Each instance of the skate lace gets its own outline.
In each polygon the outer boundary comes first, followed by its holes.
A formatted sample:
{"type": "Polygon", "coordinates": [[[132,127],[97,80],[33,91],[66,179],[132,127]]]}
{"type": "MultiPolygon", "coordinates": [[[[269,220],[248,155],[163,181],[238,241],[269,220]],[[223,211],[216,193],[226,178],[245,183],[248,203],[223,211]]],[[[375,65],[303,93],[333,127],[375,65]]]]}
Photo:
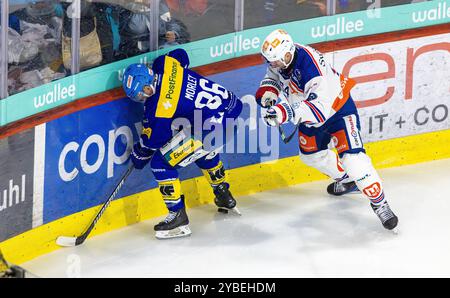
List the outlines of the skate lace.
{"type": "Polygon", "coordinates": [[[394,215],[392,211],[387,203],[385,203],[378,207],[375,211],[378,216],[382,221],[383,223],[390,219],[394,217],[394,215]]]}
{"type": "Polygon", "coordinates": [[[168,215],[165,219],[164,222],[167,223],[171,222],[172,221],[176,218],[177,214],[177,212],[170,211],[168,215]]]}

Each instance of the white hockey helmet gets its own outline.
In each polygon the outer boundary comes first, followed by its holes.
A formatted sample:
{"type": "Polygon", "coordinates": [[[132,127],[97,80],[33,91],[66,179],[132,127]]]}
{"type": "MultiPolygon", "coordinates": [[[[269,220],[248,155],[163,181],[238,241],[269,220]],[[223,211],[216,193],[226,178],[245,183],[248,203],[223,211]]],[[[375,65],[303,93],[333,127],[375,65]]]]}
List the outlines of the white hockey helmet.
{"type": "Polygon", "coordinates": [[[277,29],[268,35],[265,40],[262,46],[261,51],[262,54],[269,63],[279,61],[285,66],[283,67],[288,67],[292,60],[286,63],[285,58],[287,53],[290,53],[292,58],[295,51],[295,46],[292,38],[285,30],[277,29]]]}

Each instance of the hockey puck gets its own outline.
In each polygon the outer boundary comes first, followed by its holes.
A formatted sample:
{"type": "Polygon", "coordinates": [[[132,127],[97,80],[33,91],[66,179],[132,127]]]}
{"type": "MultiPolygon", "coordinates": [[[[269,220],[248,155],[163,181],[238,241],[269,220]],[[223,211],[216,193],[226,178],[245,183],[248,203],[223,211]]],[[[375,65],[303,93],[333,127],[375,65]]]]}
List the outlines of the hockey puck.
{"type": "Polygon", "coordinates": [[[218,208],[218,212],[226,214],[228,214],[229,211],[227,209],[223,208],[218,208]]]}

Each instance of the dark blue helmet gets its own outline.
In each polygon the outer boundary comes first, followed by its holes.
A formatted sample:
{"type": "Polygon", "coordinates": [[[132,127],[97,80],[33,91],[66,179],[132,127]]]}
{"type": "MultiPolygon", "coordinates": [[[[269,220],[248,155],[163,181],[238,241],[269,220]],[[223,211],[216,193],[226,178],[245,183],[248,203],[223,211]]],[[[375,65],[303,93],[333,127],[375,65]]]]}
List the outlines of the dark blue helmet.
{"type": "Polygon", "coordinates": [[[144,64],[135,63],[128,66],[124,73],[122,82],[123,84],[123,88],[127,96],[131,99],[138,102],[144,102],[147,97],[143,91],[144,86],[152,86],[155,76],[152,70],[144,64]]]}

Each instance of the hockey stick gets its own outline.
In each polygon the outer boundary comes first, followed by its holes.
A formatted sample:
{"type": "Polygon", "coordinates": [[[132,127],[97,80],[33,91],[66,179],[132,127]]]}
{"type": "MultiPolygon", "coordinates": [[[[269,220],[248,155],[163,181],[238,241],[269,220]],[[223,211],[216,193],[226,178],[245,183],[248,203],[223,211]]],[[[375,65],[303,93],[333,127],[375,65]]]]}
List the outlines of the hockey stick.
{"type": "Polygon", "coordinates": [[[282,139],[285,144],[289,143],[296,133],[299,126],[301,122],[301,119],[295,126],[295,128],[293,132],[288,136],[286,138],[286,135],[282,127],[282,125],[278,123],[278,129],[282,139]]]}
{"type": "Polygon", "coordinates": [[[7,261],[5,259],[3,255],[1,249],[0,251],[0,272],[5,272],[8,268],[9,270],[9,265],[7,261]]]}
{"type": "Polygon", "coordinates": [[[36,277],[36,276],[30,273],[21,267],[11,264],[7,261],[6,260],[3,255],[1,249],[0,252],[0,278],[21,278],[32,277],[36,277]]]}
{"type": "MultiPolygon", "coordinates": [[[[300,118],[295,126],[294,130],[290,135],[286,137],[286,135],[282,127],[282,124],[277,121],[277,125],[280,135],[282,139],[285,144],[289,143],[295,134],[296,134],[297,130],[301,123],[301,118],[300,118]]],[[[284,97],[284,101],[289,103],[289,102],[285,96],[283,95],[285,94],[280,94],[280,98],[282,96],[284,97]]]]}
{"type": "Polygon", "coordinates": [[[70,247],[77,246],[83,243],[87,238],[107,208],[114,199],[123,185],[125,181],[129,176],[133,170],[135,166],[131,165],[126,172],[122,178],[100,210],[86,231],[82,235],[77,237],[73,237],[61,236],[57,238],[56,243],[60,246],[66,247],[70,247]]]}

